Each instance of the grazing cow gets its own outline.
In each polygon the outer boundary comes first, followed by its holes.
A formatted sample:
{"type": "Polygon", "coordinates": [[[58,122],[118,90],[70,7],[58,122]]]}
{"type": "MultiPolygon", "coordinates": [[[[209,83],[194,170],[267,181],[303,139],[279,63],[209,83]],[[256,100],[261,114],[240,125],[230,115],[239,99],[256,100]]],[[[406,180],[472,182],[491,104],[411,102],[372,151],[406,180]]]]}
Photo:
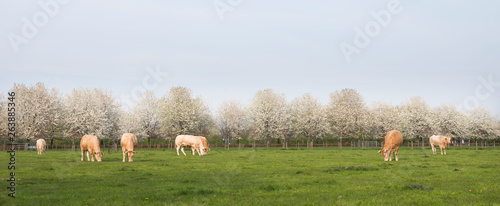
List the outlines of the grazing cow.
{"type": "Polygon", "coordinates": [[[395,130],[391,130],[393,131],[389,131],[385,137],[385,141],[384,148],[377,153],[381,153],[384,158],[384,161],[392,161],[392,154],[394,151],[395,159],[397,162],[398,160],[398,154],[399,148],[403,141],[402,135],[400,131],[395,130]]]}
{"type": "Polygon", "coordinates": [[[210,148],[208,147],[208,143],[206,138],[202,136],[198,136],[201,140],[203,144],[204,148],[203,152],[204,154],[208,154],[208,151],[210,151],[210,148]]]}
{"type": "Polygon", "coordinates": [[[137,139],[135,135],[130,133],[126,133],[122,135],[121,139],[120,144],[122,148],[123,156],[123,162],[125,162],[126,155],[128,154],[128,156],[129,162],[133,162],[133,155],[138,153],[135,151],[134,150],[134,146],[137,145],[137,139]]]}
{"type": "Polygon", "coordinates": [[[38,139],[36,142],[36,147],[39,155],[41,155],[44,151],[45,150],[47,145],[46,144],[45,140],[43,139],[38,139]]]}
{"type": "Polygon", "coordinates": [[[446,155],[446,150],[447,144],[451,143],[451,137],[447,136],[434,135],[429,138],[429,141],[432,148],[433,154],[437,155],[436,154],[436,150],[435,145],[438,145],[441,151],[441,155],[443,155],[443,148],[444,150],[444,155],[446,155]]]}
{"type": "Polygon", "coordinates": [[[205,155],[206,148],[205,147],[203,143],[202,138],[196,137],[198,136],[186,135],[180,135],[175,138],[175,147],[177,151],[177,154],[180,155],[179,153],[179,149],[181,149],[182,153],[186,154],[184,151],[184,146],[190,146],[192,150],[194,156],[195,154],[195,150],[197,151],[200,156],[205,155]]]}
{"type": "Polygon", "coordinates": [[[80,142],[81,152],[82,158],[81,156],[81,161],[84,161],[84,152],[87,151],[87,161],[90,161],[89,154],[89,152],[91,157],[92,157],[91,161],[94,162],[94,157],[95,155],[95,159],[99,162],[101,162],[101,158],[104,154],[100,151],[99,140],[96,136],[90,135],[86,135],[82,137],[80,142]]]}

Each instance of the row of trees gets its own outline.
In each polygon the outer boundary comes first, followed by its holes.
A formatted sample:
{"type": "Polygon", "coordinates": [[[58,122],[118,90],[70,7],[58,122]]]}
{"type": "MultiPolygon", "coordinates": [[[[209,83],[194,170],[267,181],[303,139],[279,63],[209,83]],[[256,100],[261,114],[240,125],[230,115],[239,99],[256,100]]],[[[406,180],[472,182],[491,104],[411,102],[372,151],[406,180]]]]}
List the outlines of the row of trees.
{"type": "MultiPolygon", "coordinates": [[[[317,98],[308,93],[287,103],[285,95],[269,90],[258,91],[247,107],[235,101],[227,101],[222,103],[213,115],[200,97],[194,97],[189,89],[182,87],[174,87],[162,97],[158,99],[152,91],[141,94],[136,104],[129,111],[124,111],[110,91],[102,89],[74,89],[70,94],[62,95],[55,89],[48,89],[42,82],[32,86],[16,83],[11,90],[16,92],[16,124],[17,138],[31,140],[39,138],[50,139],[50,145],[55,138],[69,140],[74,144],[83,134],[93,134],[115,145],[123,132],[132,132],[141,139],[146,139],[150,144],[153,139],[164,139],[170,142],[179,134],[193,134],[206,136],[210,138],[223,138],[227,147],[231,139],[239,142],[242,138],[252,142],[264,142],[269,146],[273,141],[287,147],[291,140],[301,140],[307,142],[308,147],[312,147],[314,141],[329,139],[338,141],[380,139],[384,137],[387,131],[394,129],[401,131],[405,139],[412,141],[423,141],[433,134],[441,134],[461,139],[478,140],[494,140],[500,137],[500,122],[485,107],[477,107],[464,114],[452,105],[444,105],[431,109],[421,97],[415,97],[396,106],[382,102],[376,102],[367,107],[363,97],[354,89],[345,89],[331,93],[328,105],[322,105],[317,98]]],[[[3,97],[0,103],[0,136],[5,141],[7,137],[7,99],[3,97]]]]}

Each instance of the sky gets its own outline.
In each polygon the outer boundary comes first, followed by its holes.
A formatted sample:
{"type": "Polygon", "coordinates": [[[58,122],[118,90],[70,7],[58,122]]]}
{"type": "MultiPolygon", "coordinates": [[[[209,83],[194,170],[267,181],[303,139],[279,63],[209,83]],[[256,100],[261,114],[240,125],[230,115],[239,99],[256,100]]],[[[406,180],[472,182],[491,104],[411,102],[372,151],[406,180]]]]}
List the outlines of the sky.
{"type": "Polygon", "coordinates": [[[160,1],[146,0],[142,1],[120,0],[97,1],[51,0],[30,1],[26,0],[0,0],[0,90],[4,98],[15,82],[30,85],[42,82],[49,88],[55,88],[66,95],[76,88],[108,88],[124,106],[135,103],[134,97],[138,92],[150,90],[160,97],[166,94],[171,87],[182,86],[191,89],[194,95],[201,97],[213,111],[225,100],[235,100],[247,106],[258,90],[269,89],[285,94],[289,101],[309,92],[324,104],[328,103],[330,93],[347,88],[356,89],[369,105],[377,100],[397,105],[419,95],[433,108],[443,104],[454,104],[466,111],[473,106],[486,106],[495,116],[500,113],[500,1],[489,0],[477,1],[454,0],[432,1],[392,0],[380,1],[362,0],[354,1],[320,0],[298,1],[232,0],[208,0],[188,1],[176,0],[160,1]]]}

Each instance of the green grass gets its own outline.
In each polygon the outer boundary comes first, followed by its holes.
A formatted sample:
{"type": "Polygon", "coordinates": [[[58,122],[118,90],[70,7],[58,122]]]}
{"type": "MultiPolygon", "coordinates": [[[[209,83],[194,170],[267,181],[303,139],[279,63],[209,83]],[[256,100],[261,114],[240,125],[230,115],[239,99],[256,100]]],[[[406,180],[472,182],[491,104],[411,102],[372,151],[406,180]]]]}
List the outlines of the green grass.
{"type": "Polygon", "coordinates": [[[15,199],[7,196],[8,154],[4,151],[0,158],[1,170],[0,205],[360,205],[500,205],[500,150],[447,150],[448,156],[432,155],[430,150],[401,148],[399,162],[384,162],[382,156],[375,150],[350,150],[346,147],[342,152],[333,147],[326,150],[318,147],[311,151],[303,150],[288,150],[259,148],[255,153],[252,149],[225,151],[212,149],[208,156],[177,156],[174,151],[162,150],[139,150],[132,163],[123,163],[121,153],[104,153],[103,162],[80,162],[80,152],[62,151],[49,151],[41,157],[33,151],[17,151],[16,156],[16,171],[17,186],[15,199]]]}

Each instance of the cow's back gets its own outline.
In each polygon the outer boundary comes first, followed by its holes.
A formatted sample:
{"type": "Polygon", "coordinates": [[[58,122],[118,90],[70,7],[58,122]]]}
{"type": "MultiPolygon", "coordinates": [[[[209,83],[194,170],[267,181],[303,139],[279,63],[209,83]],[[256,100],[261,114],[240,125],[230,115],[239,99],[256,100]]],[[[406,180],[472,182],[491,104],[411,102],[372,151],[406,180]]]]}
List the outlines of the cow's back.
{"type": "Polygon", "coordinates": [[[400,146],[402,144],[403,140],[401,132],[400,132],[396,130],[393,130],[388,132],[385,138],[385,141],[384,148],[391,148],[400,146]]]}
{"type": "Polygon", "coordinates": [[[196,145],[201,141],[198,137],[190,135],[180,135],[176,137],[175,142],[176,145],[180,145],[183,144],[187,146],[196,145]]]}
{"type": "Polygon", "coordinates": [[[96,150],[99,146],[99,141],[97,137],[92,135],[84,135],[81,140],[80,143],[81,149],[83,150],[87,150],[91,149],[96,150]]]}
{"type": "Polygon", "coordinates": [[[137,139],[135,135],[130,133],[124,133],[121,138],[120,145],[123,147],[129,147],[133,148],[133,146],[137,145],[137,139]]]}
{"type": "Polygon", "coordinates": [[[44,139],[38,139],[36,143],[37,147],[42,146],[40,147],[44,147],[46,144],[46,143],[44,139]]]}

